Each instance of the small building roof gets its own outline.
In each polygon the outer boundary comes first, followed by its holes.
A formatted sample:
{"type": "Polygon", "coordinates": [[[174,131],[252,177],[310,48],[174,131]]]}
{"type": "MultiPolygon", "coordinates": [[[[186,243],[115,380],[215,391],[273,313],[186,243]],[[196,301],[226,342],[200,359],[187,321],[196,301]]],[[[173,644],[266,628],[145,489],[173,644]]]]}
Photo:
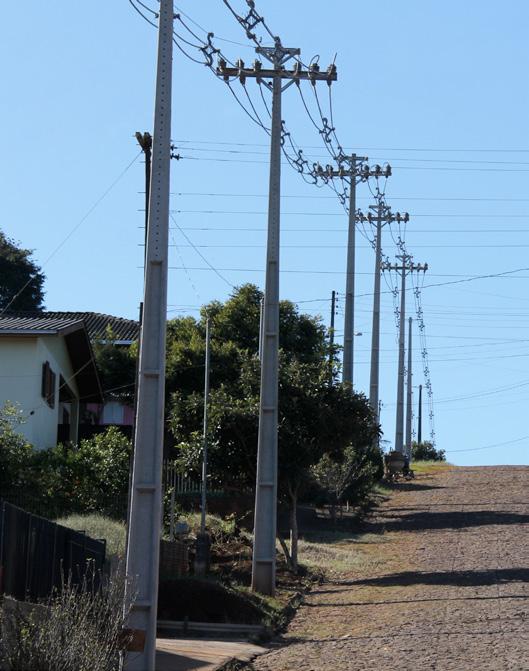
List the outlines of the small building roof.
{"type": "Polygon", "coordinates": [[[42,313],[42,316],[0,316],[0,337],[36,337],[50,335],[63,336],[70,358],[80,397],[84,402],[103,402],[103,395],[89,336],[83,320],[74,318],[62,319],[42,313]]]}
{"type": "Polygon", "coordinates": [[[99,341],[107,339],[109,326],[114,337],[112,341],[116,344],[131,344],[139,338],[140,325],[138,321],[123,318],[96,312],[56,311],[44,311],[39,313],[12,313],[13,318],[23,317],[29,319],[34,318],[38,319],[41,324],[42,320],[61,321],[83,321],[91,341],[99,341]]]}

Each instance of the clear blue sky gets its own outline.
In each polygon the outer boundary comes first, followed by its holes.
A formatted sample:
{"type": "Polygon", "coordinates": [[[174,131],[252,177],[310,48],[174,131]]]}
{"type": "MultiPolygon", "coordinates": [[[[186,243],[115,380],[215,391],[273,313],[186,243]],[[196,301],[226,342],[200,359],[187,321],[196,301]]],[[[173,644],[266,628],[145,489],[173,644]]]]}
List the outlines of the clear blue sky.
{"type": "MultiPolygon", "coordinates": [[[[337,55],[338,81],[333,87],[334,121],[343,146],[369,155],[371,163],[389,161],[395,170],[387,185],[388,201],[395,209],[411,213],[405,240],[416,261],[429,263],[426,285],[529,267],[529,198],[526,186],[529,175],[529,100],[527,83],[529,4],[522,0],[427,3],[417,0],[365,2],[276,2],[261,0],[257,7],[286,46],[300,47],[305,62],[317,53],[324,67],[337,55]]],[[[152,130],[156,34],[125,0],[85,2],[35,1],[4,5],[0,61],[3,94],[0,100],[3,158],[0,168],[3,230],[32,250],[47,275],[46,307],[58,310],[92,310],[135,318],[142,288],[143,165],[141,156],[82,224],[83,217],[138,153],[134,131],[152,130]]],[[[267,179],[267,135],[247,118],[223,84],[210,71],[174,53],[173,137],[185,159],[172,164],[172,209],[179,226],[227,281],[215,276],[179,230],[171,231],[169,315],[195,313],[199,305],[214,298],[225,299],[233,286],[248,281],[263,283],[267,179]]],[[[437,442],[457,464],[528,463],[529,437],[493,448],[486,447],[529,436],[526,407],[529,402],[529,270],[508,276],[423,289],[423,300],[435,404],[437,442]]],[[[346,220],[332,192],[308,186],[286,165],[283,172],[282,265],[282,273],[281,296],[297,301],[322,301],[299,304],[328,320],[331,290],[344,291],[346,220]]],[[[178,7],[215,35],[240,43],[218,42],[227,56],[251,62],[255,58],[244,34],[220,0],[179,0],[178,7]]],[[[392,299],[383,296],[381,392],[385,437],[393,442],[397,354],[392,299]]],[[[325,162],[325,152],[293,86],[284,96],[284,120],[309,157],[325,162]]],[[[371,296],[358,299],[356,387],[367,390],[371,296]]],[[[373,254],[365,239],[359,238],[357,293],[372,293],[373,254]]],[[[267,116],[254,81],[247,88],[264,120],[267,116]]],[[[384,252],[392,259],[396,250],[389,231],[384,231],[384,252]]],[[[416,348],[414,384],[423,382],[420,351],[416,348]]],[[[361,185],[358,204],[366,210],[370,202],[369,189],[361,185]]],[[[327,85],[319,87],[322,102],[327,108],[327,85]]],[[[304,89],[314,114],[316,110],[308,84],[304,89]]],[[[234,0],[234,6],[243,11],[246,3],[234,0]]]]}

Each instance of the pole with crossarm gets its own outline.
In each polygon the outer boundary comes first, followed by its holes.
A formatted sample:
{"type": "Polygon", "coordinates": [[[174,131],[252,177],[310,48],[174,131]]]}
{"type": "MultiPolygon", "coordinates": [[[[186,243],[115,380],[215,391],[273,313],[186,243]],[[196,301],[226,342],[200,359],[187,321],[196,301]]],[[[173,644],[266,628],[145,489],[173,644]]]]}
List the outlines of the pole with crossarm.
{"type": "Polygon", "coordinates": [[[366,181],[371,177],[390,177],[392,168],[388,165],[383,167],[376,165],[372,167],[366,164],[367,158],[358,156],[354,153],[349,156],[342,153],[337,157],[338,169],[328,165],[324,168],[318,165],[316,167],[317,174],[324,178],[349,178],[348,236],[347,249],[344,333],[344,341],[342,379],[343,383],[353,388],[354,360],[354,329],[355,313],[354,309],[355,279],[355,258],[356,252],[355,248],[356,226],[358,215],[356,207],[356,187],[359,182],[366,181]]]}
{"type": "Polygon", "coordinates": [[[256,79],[258,84],[264,84],[272,94],[268,222],[263,319],[259,421],[252,577],[252,590],[272,596],[275,591],[275,556],[277,504],[278,394],[279,306],[280,199],[282,131],[281,108],[282,93],[294,83],[299,84],[301,80],[308,80],[314,85],[319,81],[331,82],[336,80],[336,67],[332,64],[325,72],[321,72],[317,63],[313,63],[305,70],[297,57],[300,53],[300,49],[283,47],[277,36],[273,47],[258,46],[255,51],[271,64],[272,68],[263,68],[261,61],[256,60],[251,68],[246,68],[242,60],[237,61],[236,67],[228,67],[224,60],[220,58],[216,74],[226,80],[236,76],[243,85],[248,77],[256,79]],[[296,58],[293,69],[286,69],[285,64],[296,58]]]}
{"type": "Polygon", "coordinates": [[[376,224],[375,249],[375,261],[373,307],[371,357],[369,402],[377,421],[379,421],[379,363],[380,341],[380,286],[382,263],[382,227],[394,221],[409,222],[409,213],[393,213],[388,205],[384,201],[381,194],[376,205],[369,206],[370,212],[365,216],[361,211],[358,215],[358,220],[362,222],[367,221],[372,224],[376,224]]]}
{"type": "Polygon", "coordinates": [[[406,277],[409,273],[417,271],[425,273],[428,269],[428,264],[414,264],[412,256],[404,253],[395,257],[401,262],[394,264],[386,263],[382,264],[382,270],[392,270],[401,274],[401,301],[399,323],[399,345],[398,368],[397,400],[396,417],[395,442],[394,450],[403,454],[404,448],[404,369],[405,347],[405,317],[406,277]]]}

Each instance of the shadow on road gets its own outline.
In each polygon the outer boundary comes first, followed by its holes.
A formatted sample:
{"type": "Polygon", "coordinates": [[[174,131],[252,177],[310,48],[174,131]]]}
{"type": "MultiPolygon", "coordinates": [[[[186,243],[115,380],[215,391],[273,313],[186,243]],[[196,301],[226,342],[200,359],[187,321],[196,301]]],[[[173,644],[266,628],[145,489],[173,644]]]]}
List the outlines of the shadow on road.
{"type": "Polygon", "coordinates": [[[339,583],[357,586],[367,585],[376,586],[396,586],[429,585],[476,586],[483,586],[517,582],[529,582],[529,568],[512,568],[508,569],[463,571],[439,572],[416,572],[410,571],[391,574],[374,578],[362,579],[349,582],[339,583]]]}
{"type": "Polygon", "coordinates": [[[365,530],[374,533],[393,531],[417,531],[437,529],[459,529],[467,527],[476,527],[494,525],[517,525],[529,523],[529,515],[510,512],[479,510],[481,511],[467,511],[417,512],[396,515],[392,514],[389,519],[381,517],[372,522],[367,522],[364,526],[365,530]]]}

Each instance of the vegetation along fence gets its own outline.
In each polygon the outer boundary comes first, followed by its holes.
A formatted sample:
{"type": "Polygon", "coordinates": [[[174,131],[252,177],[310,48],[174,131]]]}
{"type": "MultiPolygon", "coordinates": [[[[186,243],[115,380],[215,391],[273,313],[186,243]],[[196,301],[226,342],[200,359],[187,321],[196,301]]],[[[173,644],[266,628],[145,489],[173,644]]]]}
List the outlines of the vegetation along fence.
{"type": "Polygon", "coordinates": [[[105,541],[92,539],[81,532],[72,530],[27,512],[5,501],[0,501],[0,594],[7,594],[18,600],[36,601],[48,596],[66,580],[70,580],[76,586],[86,580],[91,586],[96,587],[105,562],[106,546],[105,541]]]}

